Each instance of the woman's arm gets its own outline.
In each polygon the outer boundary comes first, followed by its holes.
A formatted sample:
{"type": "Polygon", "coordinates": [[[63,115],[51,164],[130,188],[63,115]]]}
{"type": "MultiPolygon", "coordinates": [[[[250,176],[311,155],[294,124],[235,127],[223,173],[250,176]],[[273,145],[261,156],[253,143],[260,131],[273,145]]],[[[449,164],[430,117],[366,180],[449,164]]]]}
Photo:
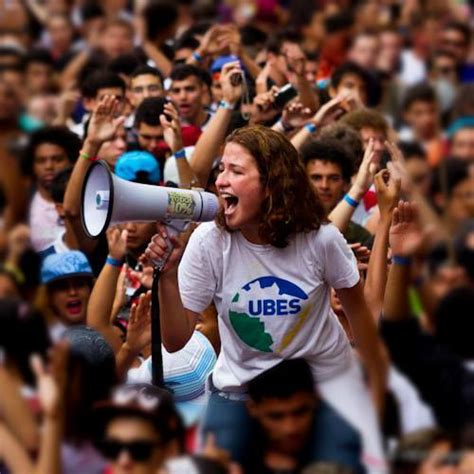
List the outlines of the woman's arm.
{"type": "MultiPolygon", "coordinates": [[[[204,188],[207,184],[214,160],[218,157],[220,149],[224,142],[232,115],[232,110],[227,107],[219,107],[217,111],[210,121],[208,126],[197,142],[191,163],[191,166],[199,182],[199,185],[204,188]]],[[[241,85],[233,86],[231,82],[231,76],[234,74],[240,74],[241,72],[238,62],[233,62],[227,64],[223,67],[220,80],[222,87],[223,100],[232,107],[238,101],[241,96],[241,85]]]]}
{"type": "Polygon", "coordinates": [[[0,459],[7,467],[11,474],[32,474],[34,471],[34,466],[25,449],[18,440],[9,430],[4,424],[0,422],[0,459]]]}
{"type": "Polygon", "coordinates": [[[358,282],[354,287],[337,289],[336,292],[351,326],[357,348],[361,356],[368,374],[370,388],[375,406],[380,416],[383,412],[385,395],[387,383],[388,360],[382,343],[378,336],[374,320],[364,298],[362,282],[358,282]]]}
{"type": "Polygon", "coordinates": [[[380,218],[378,223],[369,263],[364,289],[364,294],[375,321],[378,321],[383,307],[383,303],[387,278],[387,256],[389,240],[389,231],[391,223],[391,218],[393,210],[396,206],[399,198],[401,181],[392,176],[387,170],[382,170],[376,175],[374,180],[377,194],[377,200],[380,212],[380,218]]]}
{"type": "Polygon", "coordinates": [[[116,354],[119,350],[122,344],[118,334],[114,329],[111,323],[111,316],[116,292],[117,284],[126,250],[127,230],[120,231],[117,227],[107,230],[107,236],[110,261],[105,264],[95,284],[90,297],[87,310],[87,322],[89,326],[100,332],[111,346],[116,354]]]}
{"type": "Polygon", "coordinates": [[[158,232],[152,239],[145,252],[146,258],[150,261],[159,262],[166,258],[168,251],[168,242],[174,247],[161,272],[159,283],[160,317],[160,321],[163,344],[167,351],[171,352],[175,352],[183,348],[194,332],[199,315],[191,310],[185,309],[182,302],[178,285],[178,276],[177,274],[178,266],[184,247],[180,240],[175,237],[168,237],[164,226],[160,224],[157,226],[158,232]]]}

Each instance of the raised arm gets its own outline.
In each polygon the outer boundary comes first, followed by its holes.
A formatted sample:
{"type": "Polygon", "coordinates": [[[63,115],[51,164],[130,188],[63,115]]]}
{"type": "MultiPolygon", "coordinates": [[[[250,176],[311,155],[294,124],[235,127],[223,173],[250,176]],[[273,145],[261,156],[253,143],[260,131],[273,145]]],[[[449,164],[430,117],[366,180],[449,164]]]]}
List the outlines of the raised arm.
{"type": "Polygon", "coordinates": [[[364,289],[364,294],[375,321],[379,319],[383,306],[384,296],[387,279],[387,259],[389,240],[389,233],[393,210],[396,206],[399,200],[401,181],[389,173],[388,170],[383,170],[375,175],[374,181],[377,194],[377,200],[380,212],[380,219],[376,231],[368,268],[364,289]]]}
{"type": "Polygon", "coordinates": [[[404,202],[400,201],[397,208],[393,212],[392,223],[390,228],[389,239],[392,256],[392,264],[390,268],[384,300],[383,311],[383,317],[388,320],[392,320],[396,321],[408,318],[410,313],[408,295],[408,289],[410,281],[410,260],[412,256],[422,244],[425,237],[419,224],[417,207],[415,203],[404,202]]]}
{"type": "Polygon", "coordinates": [[[84,143],[79,157],[75,164],[65,192],[64,201],[64,211],[66,217],[71,223],[80,248],[86,252],[91,250],[95,246],[95,242],[87,238],[84,232],[80,218],[81,194],[84,178],[91,164],[91,159],[96,157],[101,146],[104,142],[113,138],[118,128],[124,122],[125,117],[116,117],[119,104],[117,100],[112,96],[106,95],[101,100],[92,114],[89,125],[87,138],[84,143]]]}
{"type": "Polygon", "coordinates": [[[233,108],[241,96],[241,85],[233,86],[231,82],[231,76],[234,74],[240,74],[241,72],[238,62],[228,63],[223,67],[220,80],[222,87],[223,101],[225,101],[225,106],[220,106],[206,129],[200,137],[196,145],[192,159],[191,166],[198,180],[201,187],[205,187],[207,183],[212,167],[213,162],[219,155],[220,149],[224,142],[227,131],[232,115],[233,108]]]}
{"type": "Polygon", "coordinates": [[[185,188],[190,188],[196,181],[195,175],[185,155],[178,113],[174,105],[169,101],[165,106],[164,114],[160,114],[160,122],[164,130],[163,134],[165,140],[175,157],[179,178],[179,186],[185,188]],[[167,120],[166,116],[170,116],[171,120],[167,120]]]}
{"type": "Polygon", "coordinates": [[[109,251],[109,257],[106,263],[102,269],[92,291],[89,301],[87,311],[87,324],[101,333],[116,353],[118,352],[122,344],[119,336],[111,324],[111,317],[117,285],[121,269],[121,262],[123,262],[126,251],[127,230],[120,231],[118,228],[112,228],[107,231],[107,236],[109,251]]]}
{"type": "Polygon", "coordinates": [[[377,168],[373,162],[375,155],[373,151],[373,142],[371,138],[366,148],[365,153],[354,183],[347,194],[350,199],[342,199],[332,211],[329,215],[329,218],[336,227],[343,233],[345,232],[350,221],[359,202],[363,197],[372,183],[377,168]]]}

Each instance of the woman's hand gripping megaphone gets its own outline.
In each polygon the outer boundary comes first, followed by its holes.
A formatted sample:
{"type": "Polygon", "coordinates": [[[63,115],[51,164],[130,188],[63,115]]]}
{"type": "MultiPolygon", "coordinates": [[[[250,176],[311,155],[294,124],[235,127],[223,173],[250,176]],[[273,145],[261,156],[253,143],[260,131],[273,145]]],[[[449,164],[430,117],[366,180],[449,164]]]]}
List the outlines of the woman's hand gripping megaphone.
{"type": "Polygon", "coordinates": [[[183,231],[189,223],[182,220],[173,220],[166,224],[161,223],[157,223],[157,233],[153,236],[144,253],[145,259],[160,270],[161,274],[169,273],[177,271],[178,265],[185,247],[178,237],[179,233],[183,231]]]}

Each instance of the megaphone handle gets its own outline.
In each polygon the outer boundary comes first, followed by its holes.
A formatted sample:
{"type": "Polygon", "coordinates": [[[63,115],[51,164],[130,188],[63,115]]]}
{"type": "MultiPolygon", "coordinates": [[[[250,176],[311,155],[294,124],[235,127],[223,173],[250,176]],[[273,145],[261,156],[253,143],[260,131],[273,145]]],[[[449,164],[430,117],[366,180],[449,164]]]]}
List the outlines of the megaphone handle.
{"type": "Polygon", "coordinates": [[[168,249],[162,260],[154,260],[153,262],[155,269],[159,269],[161,271],[164,267],[173,250],[173,245],[169,237],[171,236],[175,236],[183,232],[189,223],[188,221],[182,220],[171,220],[165,223],[168,237],[166,239],[168,249]]]}
{"type": "Polygon", "coordinates": [[[163,363],[162,354],[162,344],[160,320],[160,307],[158,286],[160,275],[160,269],[156,266],[153,273],[152,292],[151,315],[151,335],[152,333],[151,349],[152,365],[151,363],[152,375],[152,384],[159,387],[164,387],[163,363]]]}

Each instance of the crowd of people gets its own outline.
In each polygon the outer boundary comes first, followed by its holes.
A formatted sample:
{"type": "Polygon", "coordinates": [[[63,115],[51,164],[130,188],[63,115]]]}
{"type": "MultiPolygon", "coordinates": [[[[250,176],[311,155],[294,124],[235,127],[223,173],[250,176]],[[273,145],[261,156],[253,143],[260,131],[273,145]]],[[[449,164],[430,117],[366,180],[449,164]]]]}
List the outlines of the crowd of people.
{"type": "MultiPolygon", "coordinates": [[[[8,474],[365,474],[474,474],[474,12],[473,1],[403,0],[102,0],[5,0],[0,8],[0,472],[8,474]],[[189,224],[179,236],[163,222],[114,222],[95,239],[85,228],[82,192],[89,172],[98,160],[120,180],[141,184],[144,203],[152,186],[203,190],[218,195],[219,208],[213,221],[189,224]],[[152,342],[152,326],[161,328],[161,357],[152,342]],[[161,268],[159,280],[153,278],[157,264],[161,268]]],[[[125,185],[118,190],[130,216],[141,203],[128,198],[125,185]]]]}

